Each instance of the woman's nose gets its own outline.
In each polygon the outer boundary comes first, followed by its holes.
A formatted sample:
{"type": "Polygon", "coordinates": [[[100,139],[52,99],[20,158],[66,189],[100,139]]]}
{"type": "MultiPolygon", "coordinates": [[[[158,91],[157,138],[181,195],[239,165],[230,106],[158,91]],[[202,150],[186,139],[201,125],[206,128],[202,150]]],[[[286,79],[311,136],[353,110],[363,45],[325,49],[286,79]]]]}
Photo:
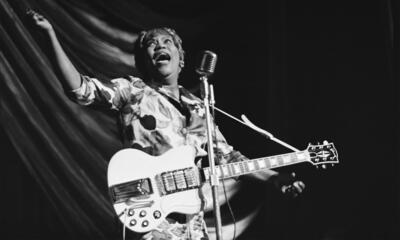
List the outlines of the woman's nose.
{"type": "Polygon", "coordinates": [[[165,46],[165,44],[160,41],[157,41],[155,49],[158,49],[166,47],[165,46]]]}

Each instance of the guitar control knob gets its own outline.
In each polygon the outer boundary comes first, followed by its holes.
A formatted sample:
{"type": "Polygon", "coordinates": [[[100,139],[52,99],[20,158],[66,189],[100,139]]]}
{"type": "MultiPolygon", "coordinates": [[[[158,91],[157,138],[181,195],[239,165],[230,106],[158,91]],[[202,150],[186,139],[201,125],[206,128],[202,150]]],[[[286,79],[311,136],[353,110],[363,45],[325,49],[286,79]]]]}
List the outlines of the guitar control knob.
{"type": "Polygon", "coordinates": [[[133,216],[135,212],[134,209],[130,209],[128,212],[128,216],[133,216]]]}
{"type": "Polygon", "coordinates": [[[129,224],[131,225],[129,226],[135,226],[137,222],[135,219],[132,219],[129,224]]]}
{"type": "Polygon", "coordinates": [[[153,215],[155,219],[159,219],[161,216],[161,212],[157,210],[158,211],[154,211],[153,215]]]}
{"type": "Polygon", "coordinates": [[[139,216],[141,217],[145,217],[147,213],[145,212],[147,211],[144,210],[140,211],[139,216]]]}
{"type": "Polygon", "coordinates": [[[142,227],[147,227],[149,224],[150,223],[146,220],[142,222],[142,227]]]}

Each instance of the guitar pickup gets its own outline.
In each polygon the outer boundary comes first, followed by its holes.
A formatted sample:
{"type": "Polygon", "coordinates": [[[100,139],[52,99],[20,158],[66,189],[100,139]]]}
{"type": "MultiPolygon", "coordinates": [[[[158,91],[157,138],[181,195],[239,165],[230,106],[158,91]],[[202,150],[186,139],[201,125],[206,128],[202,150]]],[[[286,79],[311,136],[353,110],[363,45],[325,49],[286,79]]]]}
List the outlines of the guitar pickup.
{"type": "Polygon", "coordinates": [[[128,201],[129,202],[131,198],[145,198],[152,194],[153,192],[150,179],[146,178],[147,179],[141,179],[128,182],[115,185],[111,186],[109,190],[111,197],[114,202],[114,204],[117,203],[124,202],[128,201]]]}
{"type": "Polygon", "coordinates": [[[197,169],[191,167],[189,168],[179,169],[172,171],[164,172],[156,176],[156,181],[161,195],[166,195],[174,193],[188,190],[198,188],[200,187],[200,177],[197,169]]]}

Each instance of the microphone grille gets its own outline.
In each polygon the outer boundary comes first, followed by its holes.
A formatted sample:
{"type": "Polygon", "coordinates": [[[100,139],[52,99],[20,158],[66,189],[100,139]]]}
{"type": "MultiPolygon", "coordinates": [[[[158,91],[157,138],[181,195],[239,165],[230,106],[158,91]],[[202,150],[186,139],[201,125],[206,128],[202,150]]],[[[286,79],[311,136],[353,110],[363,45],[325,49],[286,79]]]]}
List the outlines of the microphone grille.
{"type": "Polygon", "coordinates": [[[199,67],[195,71],[201,75],[205,75],[208,76],[214,73],[215,68],[217,59],[217,55],[215,53],[208,50],[204,51],[200,60],[199,67]]]}

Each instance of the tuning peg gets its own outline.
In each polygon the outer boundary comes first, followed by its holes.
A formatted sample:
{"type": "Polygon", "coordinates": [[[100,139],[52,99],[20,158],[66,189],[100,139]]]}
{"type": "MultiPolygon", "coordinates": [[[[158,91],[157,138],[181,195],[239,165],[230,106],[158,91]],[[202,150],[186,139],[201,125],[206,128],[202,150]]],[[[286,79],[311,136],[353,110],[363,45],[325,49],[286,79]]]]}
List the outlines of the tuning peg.
{"type": "Polygon", "coordinates": [[[325,139],[323,142],[324,145],[327,145],[328,143],[327,139],[326,141],[325,139]]]}
{"type": "Polygon", "coordinates": [[[322,168],[324,169],[328,168],[326,166],[326,164],[322,164],[322,168]]]}

